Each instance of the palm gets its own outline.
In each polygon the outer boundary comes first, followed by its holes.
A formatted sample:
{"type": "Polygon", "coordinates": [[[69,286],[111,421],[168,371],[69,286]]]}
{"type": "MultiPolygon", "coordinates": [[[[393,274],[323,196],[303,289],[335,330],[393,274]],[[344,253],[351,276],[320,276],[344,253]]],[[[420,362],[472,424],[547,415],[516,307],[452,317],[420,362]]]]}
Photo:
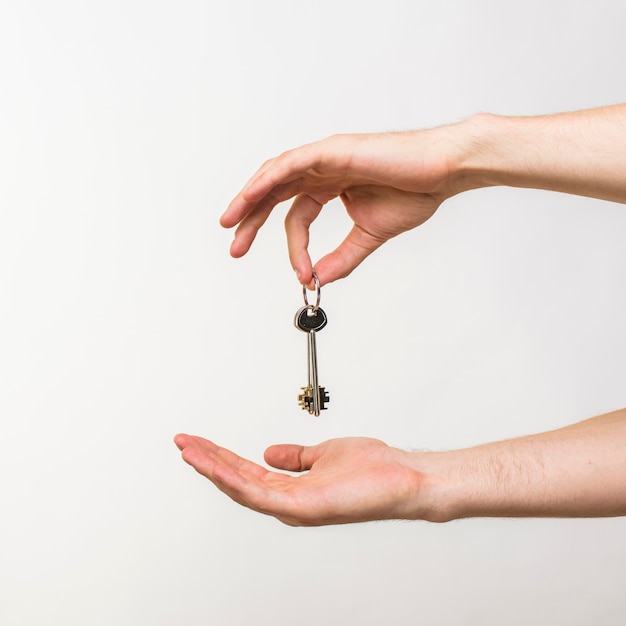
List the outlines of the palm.
{"type": "Polygon", "coordinates": [[[334,439],[314,447],[287,445],[272,446],[265,452],[266,461],[275,468],[290,471],[310,470],[306,474],[295,476],[271,471],[201,438],[178,435],[176,442],[183,451],[183,458],[234,500],[250,508],[273,516],[290,525],[317,525],[331,523],[343,523],[406,516],[409,496],[416,489],[419,477],[405,465],[406,453],[388,446],[381,441],[363,438],[334,439]]]}
{"type": "Polygon", "coordinates": [[[361,228],[381,243],[397,235],[420,225],[432,216],[439,205],[439,201],[429,194],[404,191],[390,187],[376,186],[358,186],[346,190],[342,196],[348,214],[357,227],[361,228]]]}

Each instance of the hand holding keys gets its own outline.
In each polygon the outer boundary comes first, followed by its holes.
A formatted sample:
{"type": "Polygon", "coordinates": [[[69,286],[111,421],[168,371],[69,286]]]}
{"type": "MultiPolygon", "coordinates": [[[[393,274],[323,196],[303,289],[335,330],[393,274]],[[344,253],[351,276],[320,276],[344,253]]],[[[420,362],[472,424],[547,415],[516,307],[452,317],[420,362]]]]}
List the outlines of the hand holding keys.
{"type": "Polygon", "coordinates": [[[307,333],[308,381],[307,387],[301,387],[302,393],[298,395],[298,401],[301,408],[316,416],[320,416],[320,411],[326,409],[325,403],[330,401],[329,395],[325,388],[319,385],[317,362],[316,341],[316,333],[324,328],[328,322],[325,312],[319,307],[320,299],[320,282],[314,271],[313,276],[316,287],[316,305],[309,304],[306,291],[306,286],[303,286],[303,294],[305,306],[300,308],[296,313],[294,321],[295,326],[300,330],[307,333]]]}

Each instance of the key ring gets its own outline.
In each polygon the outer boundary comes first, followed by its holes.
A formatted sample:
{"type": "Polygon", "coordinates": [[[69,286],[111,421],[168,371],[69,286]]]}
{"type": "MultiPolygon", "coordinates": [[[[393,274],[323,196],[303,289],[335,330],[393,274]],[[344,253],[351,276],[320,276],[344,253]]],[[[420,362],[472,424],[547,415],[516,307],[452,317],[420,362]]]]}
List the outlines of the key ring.
{"type": "Polygon", "coordinates": [[[321,293],[320,282],[318,277],[315,271],[313,269],[312,275],[315,283],[316,297],[316,301],[314,306],[309,304],[307,296],[307,289],[306,285],[303,285],[303,296],[304,302],[306,307],[311,307],[312,312],[315,314],[319,308],[321,297],[321,293]]]}

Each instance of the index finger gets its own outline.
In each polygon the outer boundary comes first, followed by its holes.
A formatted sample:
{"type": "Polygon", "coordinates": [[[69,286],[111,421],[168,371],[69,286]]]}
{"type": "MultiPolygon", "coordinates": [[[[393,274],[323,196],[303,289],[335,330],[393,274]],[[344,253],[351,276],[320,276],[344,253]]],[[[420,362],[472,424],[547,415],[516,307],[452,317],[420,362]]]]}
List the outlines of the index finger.
{"type": "Polygon", "coordinates": [[[297,179],[305,171],[315,165],[314,151],[312,149],[313,144],[308,144],[301,147],[284,152],[279,156],[269,160],[256,172],[239,193],[231,202],[220,218],[220,224],[224,227],[229,228],[237,224],[254,209],[256,205],[271,193],[273,189],[280,185],[284,185],[297,179]]]}

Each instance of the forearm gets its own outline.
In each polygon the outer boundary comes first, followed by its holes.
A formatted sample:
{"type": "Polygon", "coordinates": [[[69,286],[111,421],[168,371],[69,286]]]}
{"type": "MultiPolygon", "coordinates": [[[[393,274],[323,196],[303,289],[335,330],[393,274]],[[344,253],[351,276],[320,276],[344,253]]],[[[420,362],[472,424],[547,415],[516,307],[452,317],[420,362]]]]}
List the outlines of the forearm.
{"type": "Polygon", "coordinates": [[[438,521],[469,517],[590,517],[626,515],[626,408],[554,431],[488,444],[464,450],[428,454],[417,461],[425,479],[417,502],[427,511],[421,516],[438,521]]]}
{"type": "Polygon", "coordinates": [[[460,136],[456,144],[461,148],[455,164],[459,190],[498,185],[552,190],[626,203],[626,104],[589,110],[538,117],[505,117],[483,114],[477,115],[456,126],[455,131],[460,136]]]}

